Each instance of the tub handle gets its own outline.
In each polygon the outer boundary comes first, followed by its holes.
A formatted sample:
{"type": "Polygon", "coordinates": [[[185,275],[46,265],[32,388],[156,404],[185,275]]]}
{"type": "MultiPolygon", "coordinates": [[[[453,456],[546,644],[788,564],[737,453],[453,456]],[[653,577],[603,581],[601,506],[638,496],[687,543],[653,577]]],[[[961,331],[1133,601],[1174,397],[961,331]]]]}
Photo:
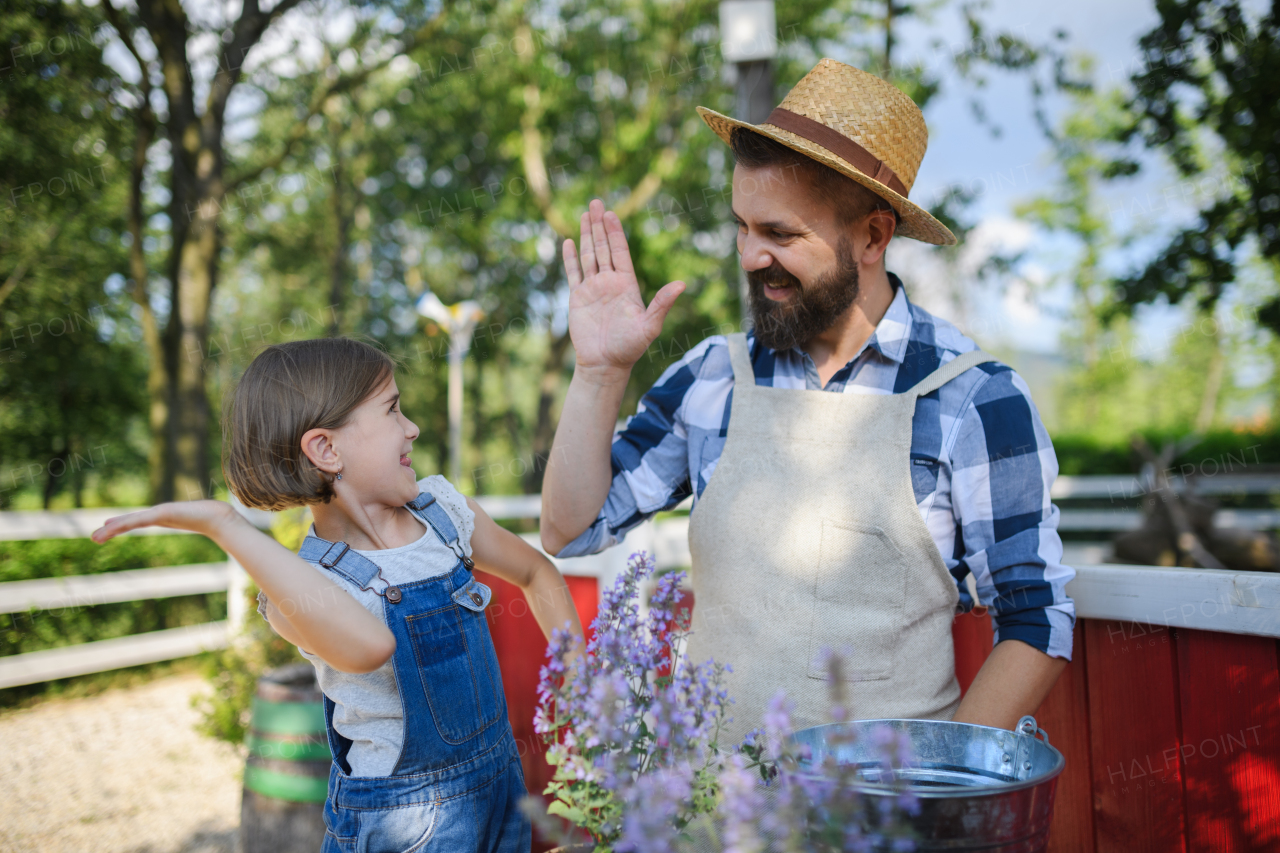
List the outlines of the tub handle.
{"type": "Polygon", "coordinates": [[[1034,737],[1038,736],[1046,745],[1050,744],[1049,738],[1046,731],[1039,727],[1033,715],[1028,715],[1021,718],[1016,727],[1016,731],[1024,735],[1034,737]]]}
{"type": "MultiPolygon", "coordinates": [[[[1019,738],[1015,751],[1015,759],[1014,774],[1017,779],[1024,780],[1032,776],[1032,744],[1024,738],[1019,738]]],[[[1028,715],[1020,719],[1015,730],[1021,735],[1034,740],[1038,737],[1048,746],[1049,740],[1047,733],[1043,729],[1039,728],[1034,716],[1028,715]]]]}

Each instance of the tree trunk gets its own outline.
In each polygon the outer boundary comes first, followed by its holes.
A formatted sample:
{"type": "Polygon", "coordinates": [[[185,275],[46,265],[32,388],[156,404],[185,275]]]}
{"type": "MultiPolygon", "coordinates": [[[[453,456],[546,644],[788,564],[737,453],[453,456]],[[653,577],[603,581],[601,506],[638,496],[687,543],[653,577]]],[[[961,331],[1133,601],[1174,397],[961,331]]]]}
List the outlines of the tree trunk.
{"type": "MultiPolygon", "coordinates": [[[[503,411],[502,419],[515,459],[524,459],[524,434],[514,402],[518,397],[512,385],[515,372],[512,366],[509,353],[502,347],[500,339],[495,341],[494,355],[498,374],[502,379],[506,395],[507,404],[503,411]]],[[[522,488],[527,486],[527,466],[522,479],[522,488]]]]}
{"type": "MultiPolygon", "coordinates": [[[[208,454],[211,413],[205,385],[205,369],[212,293],[216,283],[220,244],[218,222],[224,197],[224,121],[227,99],[242,75],[245,58],[277,17],[297,5],[300,0],[281,0],[265,13],[256,0],[245,0],[221,48],[202,112],[196,107],[196,88],[187,44],[193,29],[182,4],[168,0],[138,0],[137,13],[156,48],[156,67],[135,52],[144,78],[158,69],[169,112],[163,126],[171,147],[169,215],[172,239],[167,271],[171,288],[170,317],[160,339],[163,359],[153,359],[151,421],[154,435],[163,436],[164,447],[152,449],[152,463],[161,463],[159,476],[152,475],[156,498],[188,500],[207,496],[211,491],[208,454]],[[164,364],[164,390],[154,372],[156,363],[164,364]]],[[[109,16],[128,47],[133,35],[117,13],[109,16]]],[[[146,105],[137,114],[140,126],[154,119],[146,105]]],[[[136,283],[145,301],[146,278],[139,271],[136,283]]]]}
{"type": "Polygon", "coordinates": [[[149,492],[151,501],[157,503],[172,500],[171,458],[169,433],[170,385],[169,355],[150,302],[149,283],[150,276],[143,247],[144,213],[143,184],[148,151],[154,139],[156,127],[153,114],[148,109],[137,116],[130,184],[130,201],[128,227],[131,238],[129,257],[130,273],[133,279],[131,296],[139,308],[143,340],[148,357],[147,391],[149,400],[148,421],[150,436],[148,456],[149,492]]]}
{"type": "MultiPolygon", "coordinates": [[[[46,467],[47,475],[42,496],[42,505],[44,510],[50,510],[51,502],[60,485],[60,480],[65,476],[69,455],[68,450],[64,449],[51,460],[46,467]],[[60,463],[62,474],[55,475],[52,470],[55,463],[60,463]]],[[[64,448],[70,447],[64,438],[64,448]]]]}
{"type": "Polygon", "coordinates": [[[341,123],[331,115],[329,122],[333,163],[331,208],[335,227],[335,240],[330,261],[330,317],[329,334],[334,337],[340,333],[343,303],[348,276],[347,252],[350,240],[352,217],[344,200],[345,169],[341,149],[341,123]]]}
{"type": "Polygon", "coordinates": [[[1221,337],[1215,333],[1214,338],[1214,347],[1209,364],[1200,408],[1195,424],[1195,432],[1204,433],[1211,427],[1216,416],[1225,369],[1225,357],[1221,337]]]}
{"type": "MultiPolygon", "coordinates": [[[[216,279],[219,242],[216,218],[199,213],[183,249],[180,275],[181,287],[175,315],[181,320],[178,360],[173,390],[176,406],[173,412],[173,492],[176,500],[192,500],[210,496],[212,491],[208,455],[209,444],[210,409],[205,386],[205,356],[207,349],[211,298],[216,279]]],[[[203,200],[217,198],[217,194],[207,194],[203,200]]]]}

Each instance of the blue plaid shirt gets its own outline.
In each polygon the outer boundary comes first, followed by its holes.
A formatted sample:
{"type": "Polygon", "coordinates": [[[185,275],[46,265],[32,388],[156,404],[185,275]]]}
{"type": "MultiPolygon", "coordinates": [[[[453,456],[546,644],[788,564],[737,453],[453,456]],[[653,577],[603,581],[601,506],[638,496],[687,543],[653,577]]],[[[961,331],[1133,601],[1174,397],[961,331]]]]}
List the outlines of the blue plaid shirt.
{"type": "MultiPolygon", "coordinates": [[[[980,601],[993,612],[997,641],[1015,638],[1053,656],[1070,659],[1075,610],[1064,588],[1075,572],[1061,563],[1063,549],[1057,530],[1059,511],[1050,501],[1050,489],[1058,470],[1055,452],[1023,379],[1007,365],[994,362],[977,366],[918,401],[913,420],[911,476],[919,510],[957,585],[963,610],[974,606],[964,580],[972,572],[980,601]]],[[[696,504],[711,478],[726,441],[734,380],[725,337],[716,335],[699,343],[668,369],[643,398],[636,414],[612,440],[612,488],[597,520],[558,555],[564,557],[598,552],[620,541],[630,529],[692,495],[696,504]]],[[[905,392],[945,362],[977,346],[952,325],[911,304],[898,278],[890,274],[896,297],[864,348],[822,387],[812,358],[798,349],[774,351],[747,337],[757,385],[838,393],[884,394],[905,392]]]]}

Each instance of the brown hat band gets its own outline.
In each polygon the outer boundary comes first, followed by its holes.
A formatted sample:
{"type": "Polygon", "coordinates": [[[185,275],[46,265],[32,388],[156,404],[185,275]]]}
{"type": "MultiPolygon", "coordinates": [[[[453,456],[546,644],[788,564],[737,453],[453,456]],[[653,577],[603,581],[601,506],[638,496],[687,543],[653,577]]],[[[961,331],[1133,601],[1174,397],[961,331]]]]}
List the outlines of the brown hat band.
{"type": "Polygon", "coordinates": [[[890,167],[857,143],[835,130],[809,118],[778,106],[774,109],[764,123],[780,128],[825,148],[832,153],[840,157],[866,175],[895,191],[904,198],[908,196],[908,190],[890,167]]]}

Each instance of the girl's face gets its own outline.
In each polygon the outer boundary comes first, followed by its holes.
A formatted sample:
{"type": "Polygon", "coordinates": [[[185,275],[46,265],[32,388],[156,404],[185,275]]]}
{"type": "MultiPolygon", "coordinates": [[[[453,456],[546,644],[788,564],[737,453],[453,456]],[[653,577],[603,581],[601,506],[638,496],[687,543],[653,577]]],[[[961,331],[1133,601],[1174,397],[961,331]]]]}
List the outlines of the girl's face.
{"type": "Polygon", "coordinates": [[[332,433],[332,443],[341,463],[342,480],[334,485],[338,496],[350,495],[360,502],[376,502],[391,506],[403,505],[417,497],[416,475],[410,464],[411,443],[420,433],[420,429],[400,412],[399,400],[400,394],[392,376],[384,385],[357,407],[346,424],[332,433]]]}

